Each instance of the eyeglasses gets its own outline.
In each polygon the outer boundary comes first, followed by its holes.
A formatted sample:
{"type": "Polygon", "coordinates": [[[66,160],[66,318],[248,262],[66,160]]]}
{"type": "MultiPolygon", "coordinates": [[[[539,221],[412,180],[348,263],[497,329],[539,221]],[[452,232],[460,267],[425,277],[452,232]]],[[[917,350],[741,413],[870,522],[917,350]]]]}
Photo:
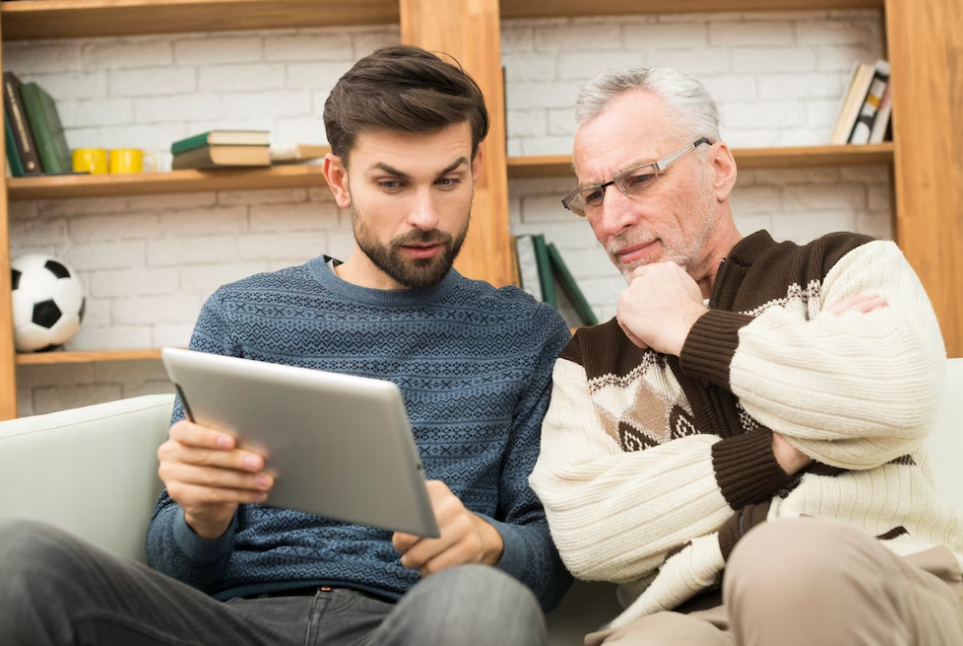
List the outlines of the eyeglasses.
{"type": "Polygon", "coordinates": [[[626,170],[608,182],[576,189],[562,200],[563,206],[579,217],[584,217],[601,209],[607,187],[614,185],[626,196],[632,199],[637,199],[647,192],[655,184],[655,180],[673,164],[700,145],[712,143],[708,138],[704,137],[661,160],[626,170]]]}

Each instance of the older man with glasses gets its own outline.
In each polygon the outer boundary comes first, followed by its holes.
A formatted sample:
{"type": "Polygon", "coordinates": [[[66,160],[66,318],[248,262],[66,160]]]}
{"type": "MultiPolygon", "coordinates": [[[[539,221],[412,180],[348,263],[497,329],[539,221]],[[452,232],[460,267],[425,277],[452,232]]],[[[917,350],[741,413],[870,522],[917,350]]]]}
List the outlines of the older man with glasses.
{"type": "Polygon", "coordinates": [[[939,327],[926,293],[895,244],[850,233],[832,233],[805,245],[774,241],[765,230],[743,237],[735,228],[729,198],[738,174],[731,151],[720,138],[716,105],[699,81],[667,69],[630,69],[605,74],[592,81],[579,95],[574,159],[578,185],[561,203],[588,223],[628,283],[611,322],[579,330],[556,363],[551,404],[543,425],[541,454],[530,481],[545,506],[553,537],[568,568],[580,579],[616,582],[626,611],[585,640],[587,644],[813,645],[963,644],[963,519],[935,496],[921,444],[935,420],[945,358],[939,327]]]}

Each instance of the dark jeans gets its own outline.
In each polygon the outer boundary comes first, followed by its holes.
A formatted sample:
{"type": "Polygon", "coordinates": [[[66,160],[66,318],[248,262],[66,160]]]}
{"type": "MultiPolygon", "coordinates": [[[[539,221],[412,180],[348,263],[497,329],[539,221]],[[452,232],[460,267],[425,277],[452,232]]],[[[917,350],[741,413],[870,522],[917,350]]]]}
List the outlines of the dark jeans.
{"type": "Polygon", "coordinates": [[[154,646],[261,645],[265,646],[432,645],[439,644],[540,646],[546,643],[544,620],[534,595],[518,581],[489,566],[460,566],[429,577],[412,588],[397,604],[383,602],[349,590],[337,589],[310,595],[217,601],[199,591],[134,562],[107,553],[51,527],[27,521],[0,521],[0,645],[7,646],[154,646]]]}

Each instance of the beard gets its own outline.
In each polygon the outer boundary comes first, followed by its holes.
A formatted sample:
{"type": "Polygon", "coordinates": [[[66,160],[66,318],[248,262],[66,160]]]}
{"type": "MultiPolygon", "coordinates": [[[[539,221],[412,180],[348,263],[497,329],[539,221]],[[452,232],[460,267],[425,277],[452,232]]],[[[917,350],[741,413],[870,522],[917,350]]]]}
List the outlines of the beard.
{"type": "Polygon", "coordinates": [[[684,268],[689,272],[699,271],[697,265],[701,260],[706,242],[710,239],[716,228],[716,208],[714,196],[707,193],[704,198],[693,210],[692,215],[698,219],[700,225],[694,236],[686,241],[684,233],[678,230],[669,235],[644,228],[635,229],[616,237],[605,247],[610,258],[627,282],[631,281],[632,274],[635,269],[650,262],[672,262],[684,268]],[[660,257],[652,259],[643,258],[629,263],[621,262],[617,254],[618,250],[651,241],[660,244],[662,252],[660,257]]]}
{"type": "Polygon", "coordinates": [[[352,223],[355,239],[360,249],[371,261],[377,267],[396,282],[405,287],[415,289],[424,289],[436,286],[448,275],[461,249],[467,234],[470,222],[470,212],[464,228],[453,236],[437,229],[428,231],[416,229],[393,239],[386,244],[379,241],[357,210],[352,207],[352,223]],[[402,247],[414,244],[427,245],[442,245],[442,250],[432,258],[406,258],[402,247]]]}

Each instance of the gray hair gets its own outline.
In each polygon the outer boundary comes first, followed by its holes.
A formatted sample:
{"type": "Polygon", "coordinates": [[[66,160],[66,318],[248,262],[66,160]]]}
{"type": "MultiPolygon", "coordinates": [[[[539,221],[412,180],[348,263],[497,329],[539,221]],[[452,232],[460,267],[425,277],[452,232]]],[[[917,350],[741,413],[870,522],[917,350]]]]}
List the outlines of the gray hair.
{"type": "Polygon", "coordinates": [[[718,107],[702,83],[693,77],[671,68],[650,68],[634,67],[611,70],[596,77],[585,85],[578,96],[575,111],[576,124],[581,125],[600,116],[612,99],[624,92],[637,89],[650,92],[662,99],[668,107],[675,122],[676,130],[673,134],[680,138],[706,136],[713,142],[720,140],[718,107]]]}

